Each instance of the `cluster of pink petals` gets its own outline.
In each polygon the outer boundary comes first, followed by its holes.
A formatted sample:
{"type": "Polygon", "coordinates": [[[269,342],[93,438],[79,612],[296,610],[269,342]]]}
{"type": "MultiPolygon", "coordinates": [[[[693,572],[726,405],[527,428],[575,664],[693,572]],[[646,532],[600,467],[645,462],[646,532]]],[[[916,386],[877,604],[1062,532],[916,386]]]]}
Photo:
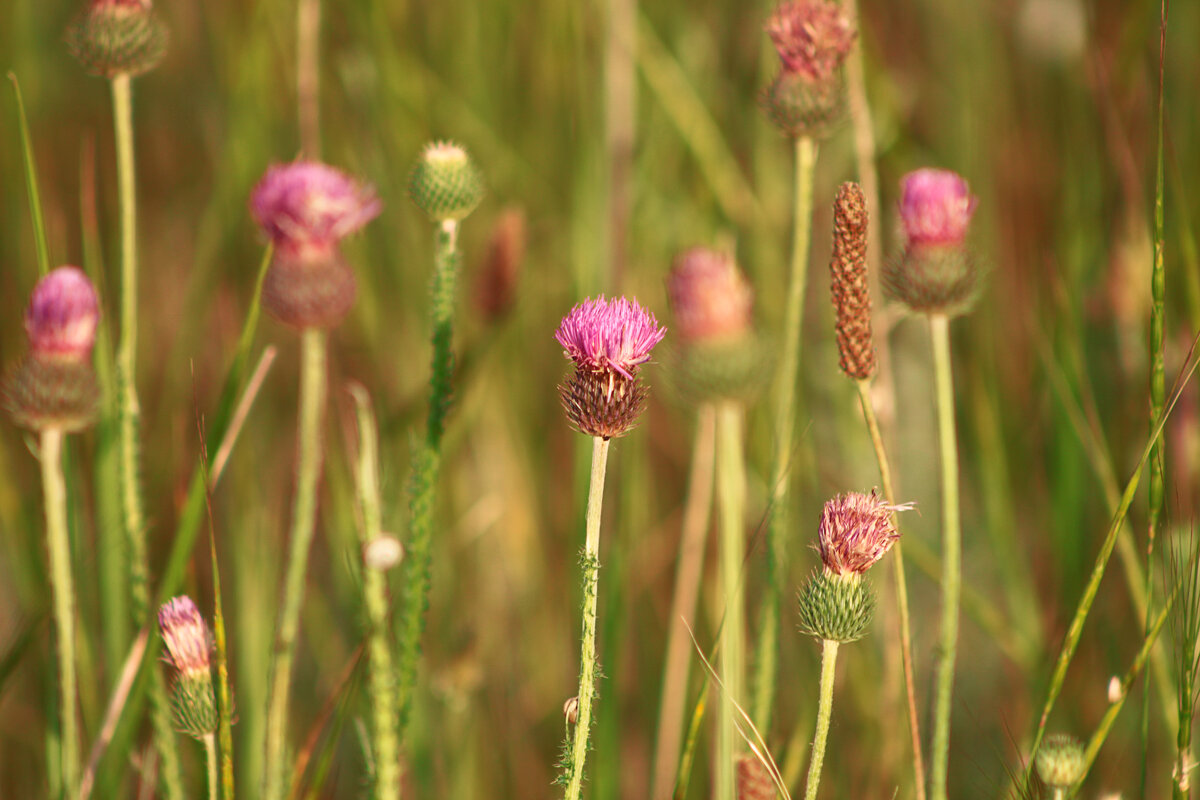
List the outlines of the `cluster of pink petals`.
{"type": "Polygon", "coordinates": [[[665,335],[666,329],[659,326],[654,316],[636,302],[622,298],[607,300],[602,296],[596,299],[588,299],[576,305],[562,321],[555,335],[556,339],[564,349],[564,354],[574,362],[578,368],[596,371],[612,370],[628,378],[632,378],[638,366],[649,360],[651,350],[665,335]]]}
{"type": "Polygon", "coordinates": [[[182,675],[203,677],[209,675],[212,644],[210,633],[194,602],[188,596],[180,596],[169,601],[160,608],[158,616],[159,624],[168,653],[168,659],[182,675]]]}
{"type": "Polygon", "coordinates": [[[969,224],[977,204],[977,198],[970,193],[967,181],[952,171],[925,168],[907,174],[901,182],[900,216],[906,238],[909,243],[921,245],[962,245],[969,224]]]}
{"type": "Polygon", "coordinates": [[[45,275],[35,287],[25,314],[24,323],[33,354],[46,356],[87,357],[93,347],[99,316],[98,298],[92,283],[81,270],[73,266],[62,266],[45,275]]]}
{"type": "Polygon", "coordinates": [[[840,4],[826,0],[794,0],[778,7],[767,24],[766,29],[780,57],[784,70],[802,74],[815,81],[825,80],[841,66],[852,48],[856,35],[852,22],[840,4]]]}
{"type": "Polygon", "coordinates": [[[892,506],[873,493],[869,494],[851,492],[834,497],[826,503],[821,514],[818,533],[818,549],[825,569],[838,575],[861,574],[885,555],[899,536],[892,520],[892,512],[912,509],[912,504],[892,506]]]}
{"type": "Polygon", "coordinates": [[[728,254],[706,248],[696,247],[685,252],[677,258],[667,281],[667,293],[678,328],[677,332],[684,341],[694,342],[739,335],[750,328],[753,302],[753,291],[728,254]]]}
{"type": "Polygon", "coordinates": [[[261,228],[278,245],[300,248],[311,247],[321,248],[331,246],[344,237],[358,230],[380,213],[381,204],[371,187],[362,185],[339,170],[318,162],[299,161],[270,167],[253,191],[251,202],[252,214],[261,228]]]}

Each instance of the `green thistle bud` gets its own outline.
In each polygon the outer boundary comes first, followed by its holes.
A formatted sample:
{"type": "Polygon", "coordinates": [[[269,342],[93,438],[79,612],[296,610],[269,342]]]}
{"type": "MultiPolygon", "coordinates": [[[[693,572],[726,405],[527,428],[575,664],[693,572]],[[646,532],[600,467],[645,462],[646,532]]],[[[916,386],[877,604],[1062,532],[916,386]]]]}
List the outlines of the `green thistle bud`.
{"type": "Polygon", "coordinates": [[[7,376],[0,390],[0,402],[18,426],[38,431],[55,427],[69,433],[89,427],[95,417],[99,406],[100,392],[91,361],[45,358],[30,354],[7,376]]]}
{"type": "Polygon", "coordinates": [[[853,642],[863,637],[869,629],[876,605],[876,596],[869,585],[858,573],[836,574],[826,570],[815,571],[799,594],[800,631],[820,639],[844,643],[853,642]]]}
{"type": "Polygon", "coordinates": [[[677,348],[670,361],[674,378],[682,395],[689,400],[700,402],[723,399],[750,401],[756,397],[770,376],[773,363],[773,354],[769,345],[753,330],[735,338],[704,341],[682,348],[677,348]]]}
{"type": "Polygon", "coordinates": [[[165,28],[152,9],[148,0],[92,0],[88,8],[69,26],[66,36],[67,48],[89,73],[107,78],[123,75],[135,76],[146,72],[158,65],[165,53],[167,35],[165,28]]]}
{"type": "Polygon", "coordinates": [[[412,200],[436,222],[459,221],[469,215],[480,203],[484,194],[484,182],[480,172],[466,151],[457,145],[446,142],[435,142],[425,147],[412,172],[409,187],[412,200]]]}
{"type": "Polygon", "coordinates": [[[217,728],[218,718],[211,672],[211,657],[212,639],[207,626],[191,598],[182,596],[173,599],[159,609],[158,619],[167,653],[167,660],[179,673],[172,690],[171,701],[174,719],[179,730],[198,739],[211,735],[217,728]]]}
{"type": "Polygon", "coordinates": [[[838,72],[816,81],[805,74],[783,70],[779,73],[765,91],[762,101],[769,119],[786,135],[791,138],[806,136],[819,139],[827,137],[846,117],[846,92],[842,75],[838,72]]]}
{"type": "Polygon", "coordinates": [[[218,717],[212,681],[208,677],[196,678],[181,676],[174,684],[171,695],[171,704],[174,721],[179,731],[200,740],[216,732],[218,725],[218,717]]]}
{"type": "Polygon", "coordinates": [[[977,300],[982,289],[984,273],[966,250],[956,246],[911,244],[898,259],[886,261],[882,270],[882,281],[886,294],[917,313],[941,313],[950,316],[960,315],[970,310],[977,300]]]}
{"type": "Polygon", "coordinates": [[[1035,761],[1037,772],[1044,784],[1053,789],[1069,789],[1082,779],[1085,766],[1085,755],[1083,746],[1076,738],[1065,734],[1054,734],[1046,738],[1038,752],[1035,761]]]}

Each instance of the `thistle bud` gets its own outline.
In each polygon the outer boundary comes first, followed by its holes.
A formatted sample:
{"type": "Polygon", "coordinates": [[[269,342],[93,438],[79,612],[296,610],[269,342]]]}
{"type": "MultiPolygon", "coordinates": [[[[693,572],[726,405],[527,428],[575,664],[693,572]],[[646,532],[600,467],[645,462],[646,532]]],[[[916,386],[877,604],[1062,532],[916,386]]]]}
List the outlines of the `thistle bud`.
{"type": "Polygon", "coordinates": [[[905,239],[904,251],[898,259],[885,264],[882,278],[887,293],[916,312],[955,315],[968,311],[976,300],[982,285],[981,270],[965,246],[966,233],[978,199],[970,194],[967,182],[955,173],[943,170],[923,169],[905,175],[901,185],[900,216],[905,239]]]}
{"type": "Polygon", "coordinates": [[[505,210],[495,222],[488,242],[486,254],[475,281],[473,295],[473,306],[487,323],[495,323],[507,315],[515,304],[522,266],[525,260],[526,242],[526,216],[522,209],[513,207],[505,210]]]}
{"type": "Polygon", "coordinates": [[[467,152],[461,146],[448,142],[435,142],[426,146],[413,169],[409,184],[410,194],[415,204],[436,222],[459,221],[469,215],[480,203],[484,194],[484,185],[482,175],[467,152]]]}
{"type": "Polygon", "coordinates": [[[849,376],[857,380],[868,380],[876,370],[876,355],[872,339],[871,318],[871,301],[868,284],[866,260],[868,217],[864,196],[860,187],[854,183],[844,183],[839,190],[834,205],[834,232],[831,262],[831,292],[836,321],[837,343],[840,357],[839,366],[849,376]]]}
{"type": "Polygon", "coordinates": [[[787,135],[794,138],[802,136],[825,136],[844,117],[846,102],[841,67],[848,56],[857,35],[852,22],[839,4],[828,0],[796,0],[781,5],[768,22],[767,31],[781,60],[781,70],[766,91],[764,101],[769,117],[787,135]]]}
{"type": "Polygon", "coordinates": [[[1047,737],[1038,751],[1035,761],[1037,772],[1044,784],[1053,789],[1069,789],[1082,779],[1085,766],[1085,755],[1083,746],[1076,738],[1065,734],[1054,734],[1047,737]]]}
{"type": "Polygon", "coordinates": [[[149,0],[91,0],[87,9],[76,18],[67,30],[66,40],[69,51],[90,74],[110,78],[122,75],[137,76],[156,67],[165,53],[167,34],[165,28],[153,10],[149,0]]]}
{"type": "Polygon", "coordinates": [[[184,595],[173,599],[160,608],[158,619],[167,653],[166,659],[178,672],[171,696],[173,714],[179,730],[198,739],[216,732],[218,718],[211,673],[211,659],[212,641],[208,628],[192,600],[184,595]]]}
{"type": "Polygon", "coordinates": [[[577,305],[563,320],[555,336],[567,357],[575,364],[575,372],[559,389],[565,412],[572,425],[582,433],[606,439],[618,437],[632,429],[645,405],[647,390],[637,377],[638,367],[650,359],[650,351],[665,335],[666,329],[659,327],[654,317],[636,302],[621,298],[610,301],[601,296],[595,300],[589,299],[577,305]]]}

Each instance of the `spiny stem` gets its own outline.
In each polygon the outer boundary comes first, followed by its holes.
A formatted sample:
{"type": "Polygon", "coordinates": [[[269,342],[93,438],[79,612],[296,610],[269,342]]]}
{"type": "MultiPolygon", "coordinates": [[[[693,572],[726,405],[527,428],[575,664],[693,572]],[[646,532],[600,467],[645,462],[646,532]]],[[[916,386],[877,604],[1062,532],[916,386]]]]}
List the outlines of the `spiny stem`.
{"type": "Polygon", "coordinates": [[[958,634],[961,569],[961,545],[956,430],[949,330],[949,318],[943,314],[932,314],[929,318],[934,362],[941,469],[943,547],[942,560],[942,608],[941,631],[935,690],[935,710],[930,793],[934,800],[946,800],[950,723],[958,634]]]}
{"type": "Polygon", "coordinates": [[[583,563],[584,588],[582,614],[582,636],[577,716],[570,753],[568,786],[565,795],[566,800],[580,800],[585,762],[590,735],[591,713],[595,690],[596,643],[600,524],[607,459],[610,441],[594,436],[590,483],[586,516],[586,536],[583,563]]]}
{"type": "Polygon", "coordinates": [[[79,733],[76,713],[77,697],[77,679],[75,661],[75,596],[71,564],[66,505],[66,487],[62,469],[63,430],[52,427],[42,431],[39,456],[44,496],[46,525],[59,662],[62,785],[66,796],[73,796],[79,777],[79,733]]]}
{"type": "Polygon", "coordinates": [[[732,800],[736,792],[735,756],[739,747],[738,716],[735,704],[743,701],[745,678],[744,586],[742,576],[745,551],[744,511],[745,491],[743,428],[743,407],[740,402],[725,400],[717,406],[717,499],[718,505],[720,566],[724,613],[721,628],[720,661],[722,691],[719,718],[715,797],[719,800],[732,800]]]}
{"type": "Polygon", "coordinates": [[[806,782],[805,800],[816,800],[830,723],[839,643],[831,640],[822,640],[822,664],[819,691],[819,705],[809,771],[806,782]]]}
{"type": "MultiPolygon", "coordinates": [[[[121,246],[120,335],[116,356],[116,372],[122,517],[129,546],[131,610],[135,626],[145,625],[149,618],[149,570],[143,502],[140,484],[140,407],[136,386],[137,319],[138,309],[137,219],[135,168],[130,76],[122,73],[111,80],[115,135],[121,246]]],[[[181,767],[163,679],[157,672],[151,684],[152,716],[156,748],[162,761],[160,771],[162,786],[168,800],[180,800],[183,796],[181,767]]]]}
{"type": "Polygon", "coordinates": [[[291,536],[272,667],[267,714],[264,795],[265,800],[279,800],[286,792],[288,713],[288,700],[300,611],[304,594],[307,560],[315,528],[316,498],[322,459],[321,428],[326,403],[327,335],[323,329],[309,328],[301,333],[301,363],[298,432],[297,476],[292,513],[291,536]]]}
{"type": "MultiPolygon", "coordinates": [[[[924,800],[926,793],[924,766],[915,693],[915,686],[911,647],[910,619],[906,578],[903,565],[902,542],[898,540],[893,546],[892,558],[897,591],[897,601],[900,625],[900,641],[913,759],[914,779],[917,800],[924,800]]],[[[871,398],[869,380],[856,380],[860,403],[878,463],[883,491],[889,505],[897,505],[892,480],[891,471],[877,416],[871,398]]],[[[896,524],[896,516],[893,512],[893,524],[896,524]]]]}
{"type": "Polygon", "coordinates": [[[801,136],[795,143],[795,192],[791,270],[782,338],[783,349],[778,378],[775,418],[776,444],[771,476],[772,497],[767,532],[767,587],[760,612],[759,638],[755,661],[757,668],[752,718],[759,729],[765,732],[769,730],[776,678],[777,663],[776,656],[784,567],[784,539],[788,532],[787,504],[790,481],[795,415],[795,397],[801,351],[800,345],[807,280],[807,270],[811,233],[813,179],[817,150],[815,140],[801,136]]]}

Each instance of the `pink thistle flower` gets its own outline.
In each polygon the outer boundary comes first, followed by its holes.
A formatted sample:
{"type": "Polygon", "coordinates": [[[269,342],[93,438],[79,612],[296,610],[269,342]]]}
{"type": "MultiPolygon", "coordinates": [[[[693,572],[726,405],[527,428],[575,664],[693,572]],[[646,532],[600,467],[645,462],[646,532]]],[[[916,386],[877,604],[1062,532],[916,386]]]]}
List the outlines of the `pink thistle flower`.
{"type": "Polygon", "coordinates": [[[751,288],[731,257],[723,252],[696,246],[677,257],[667,281],[667,292],[681,338],[690,342],[737,336],[749,330],[754,296],[751,288]]]}
{"type": "Polygon", "coordinates": [[[970,194],[967,181],[952,171],[925,168],[909,173],[901,181],[900,215],[905,235],[910,244],[953,246],[961,245],[964,241],[968,225],[974,212],[978,198],[970,194]]]}
{"type": "Polygon", "coordinates": [[[96,292],[91,282],[81,270],[73,266],[62,266],[45,275],[35,287],[25,314],[24,323],[32,352],[37,356],[59,357],[72,360],[87,359],[94,344],[99,315],[99,306],[96,292]]]}
{"type": "Polygon", "coordinates": [[[251,211],[257,223],[276,245],[298,250],[326,250],[335,245],[339,240],[361,228],[380,213],[381,205],[372,188],[359,183],[341,171],[322,163],[300,161],[270,167],[253,191],[251,199],[251,211]]]}
{"type": "Polygon", "coordinates": [[[821,514],[818,533],[818,548],[823,565],[828,572],[843,576],[860,575],[885,555],[899,536],[892,519],[893,512],[912,509],[913,504],[890,505],[876,495],[851,492],[834,497],[826,503],[821,514]]]}
{"type": "Polygon", "coordinates": [[[846,59],[857,36],[853,23],[839,4],[825,0],[794,0],[778,7],[768,22],[766,29],[778,53],[785,71],[802,74],[813,81],[823,81],[833,75],[846,59]]]}
{"type": "Polygon", "coordinates": [[[160,607],[158,617],[159,624],[168,653],[167,659],[185,678],[199,678],[210,680],[210,672],[212,641],[208,628],[193,601],[188,596],[179,596],[160,607]]]}
{"type": "Polygon", "coordinates": [[[635,301],[619,298],[609,301],[602,296],[594,300],[590,298],[576,305],[563,320],[555,335],[556,340],[564,347],[564,355],[573,361],[578,369],[597,372],[614,371],[627,379],[633,378],[638,366],[650,359],[650,350],[665,337],[666,329],[659,326],[654,316],[635,301]]]}

